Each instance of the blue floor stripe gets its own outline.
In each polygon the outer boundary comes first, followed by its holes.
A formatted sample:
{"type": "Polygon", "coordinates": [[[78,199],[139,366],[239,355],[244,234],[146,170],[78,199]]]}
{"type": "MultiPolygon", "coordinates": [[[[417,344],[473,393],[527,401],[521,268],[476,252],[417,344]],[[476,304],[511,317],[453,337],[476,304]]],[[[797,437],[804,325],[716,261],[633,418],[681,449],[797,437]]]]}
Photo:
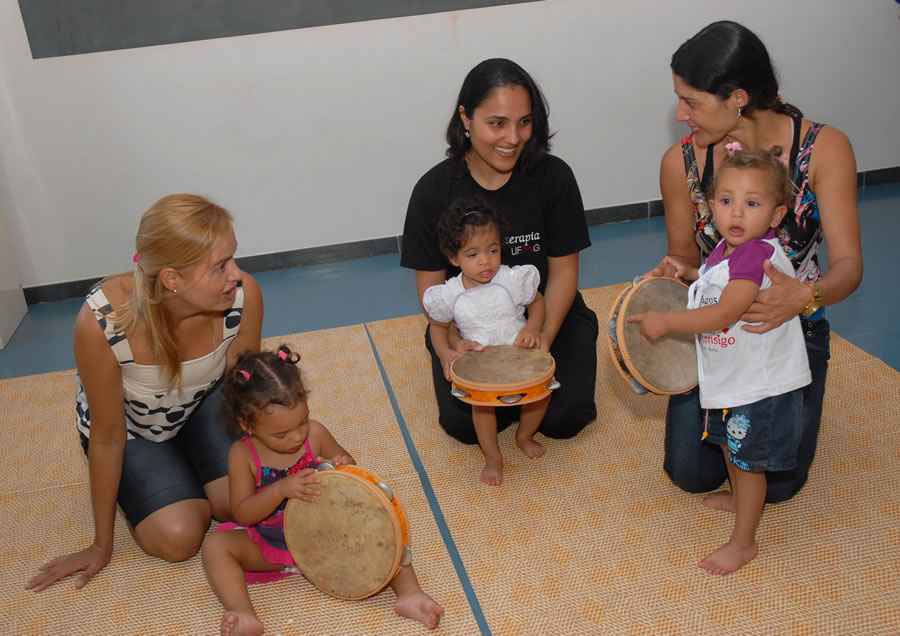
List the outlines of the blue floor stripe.
{"type": "Polygon", "coordinates": [[[450,532],[443,513],[438,502],[429,478],[413,441],[401,412],[396,398],[376,346],[366,324],[363,324],[380,373],[408,452],[411,458],[435,520],[465,593],[471,609],[483,635],[490,636],[491,632],[464,566],[460,555],[450,532]]]}

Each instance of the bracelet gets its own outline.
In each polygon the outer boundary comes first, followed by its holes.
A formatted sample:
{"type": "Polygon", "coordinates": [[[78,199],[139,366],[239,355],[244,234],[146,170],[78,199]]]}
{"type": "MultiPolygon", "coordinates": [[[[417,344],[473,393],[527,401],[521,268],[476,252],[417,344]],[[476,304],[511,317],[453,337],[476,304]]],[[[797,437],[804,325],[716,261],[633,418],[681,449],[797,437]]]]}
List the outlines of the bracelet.
{"type": "Polygon", "coordinates": [[[801,310],[800,315],[805,318],[809,318],[824,305],[824,292],[821,286],[817,281],[808,285],[811,289],[813,293],[812,297],[801,310]]]}

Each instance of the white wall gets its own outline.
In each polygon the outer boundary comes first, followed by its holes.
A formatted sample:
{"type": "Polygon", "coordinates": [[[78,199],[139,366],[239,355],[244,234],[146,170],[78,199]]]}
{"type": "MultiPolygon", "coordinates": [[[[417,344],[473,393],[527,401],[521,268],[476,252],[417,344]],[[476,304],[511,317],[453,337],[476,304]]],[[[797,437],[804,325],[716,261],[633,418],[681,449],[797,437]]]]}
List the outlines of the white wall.
{"type": "Polygon", "coordinates": [[[504,56],[517,60],[537,78],[549,99],[556,152],[574,167],[588,208],[658,198],[658,159],[663,149],[683,132],[672,120],[674,107],[668,63],[673,50],[708,21],[735,18],[760,33],[779,67],[784,95],[808,113],[848,132],[863,170],[900,165],[900,104],[898,10],[894,2],[827,0],[696,0],[691,2],[560,0],[32,61],[16,0],[0,0],[0,82],[4,82],[10,104],[1,117],[0,174],[8,183],[11,234],[22,283],[31,286],[97,276],[128,267],[137,217],[157,197],[173,191],[195,191],[212,197],[236,213],[241,256],[400,234],[409,191],[420,174],[443,157],[442,133],[464,74],[485,57],[504,56]]]}

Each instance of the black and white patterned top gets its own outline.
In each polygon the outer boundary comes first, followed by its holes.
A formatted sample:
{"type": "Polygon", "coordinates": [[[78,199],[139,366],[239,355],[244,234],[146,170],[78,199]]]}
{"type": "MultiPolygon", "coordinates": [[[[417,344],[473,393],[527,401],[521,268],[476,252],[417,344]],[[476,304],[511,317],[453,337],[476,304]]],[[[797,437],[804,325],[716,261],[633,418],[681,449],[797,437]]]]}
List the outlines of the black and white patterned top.
{"type": "MultiPolygon", "coordinates": [[[[233,305],[224,316],[223,341],[215,350],[206,355],[182,363],[182,381],[180,387],[169,387],[163,367],[156,365],[144,365],[135,363],[130,345],[124,332],[118,331],[109,316],[112,312],[112,308],[99,283],[87,294],[86,301],[93,311],[121,368],[124,399],[124,413],[128,440],[137,436],[155,442],[162,442],[175,436],[200,402],[222,377],[225,371],[228,346],[238,333],[243,311],[244,295],[242,287],[238,286],[233,305]]],[[[76,427],[82,435],[89,438],[91,418],[84,388],[79,377],[76,401],[76,427]]]]}

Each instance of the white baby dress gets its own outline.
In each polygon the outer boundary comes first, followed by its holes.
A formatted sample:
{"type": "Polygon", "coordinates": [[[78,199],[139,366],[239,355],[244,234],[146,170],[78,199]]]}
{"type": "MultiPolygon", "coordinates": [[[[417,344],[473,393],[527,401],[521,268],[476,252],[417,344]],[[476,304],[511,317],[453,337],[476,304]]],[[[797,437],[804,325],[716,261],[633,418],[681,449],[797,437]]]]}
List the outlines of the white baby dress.
{"type": "Polygon", "coordinates": [[[540,280],[540,274],[534,265],[507,266],[501,265],[497,273],[489,283],[468,289],[464,288],[461,274],[443,283],[426,289],[423,299],[423,305],[428,315],[437,322],[446,323],[451,321],[455,322],[463,338],[474,341],[486,346],[492,345],[513,344],[517,335],[526,324],[524,315],[525,309],[535,298],[540,280]]]}

